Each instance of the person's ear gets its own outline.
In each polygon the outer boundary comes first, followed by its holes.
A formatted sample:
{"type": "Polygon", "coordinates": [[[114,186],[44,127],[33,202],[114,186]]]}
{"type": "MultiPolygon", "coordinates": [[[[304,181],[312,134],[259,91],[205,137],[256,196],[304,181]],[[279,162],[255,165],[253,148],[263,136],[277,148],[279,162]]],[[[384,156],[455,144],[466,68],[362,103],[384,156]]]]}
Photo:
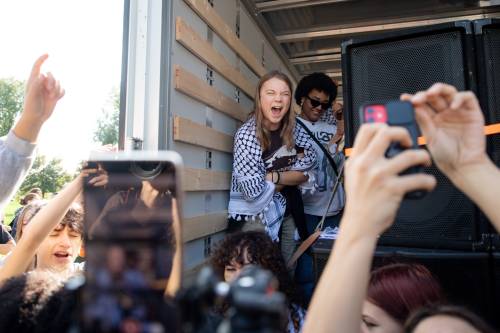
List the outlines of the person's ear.
{"type": "Polygon", "coordinates": [[[300,106],[302,107],[305,101],[305,97],[302,97],[300,102],[300,106]]]}

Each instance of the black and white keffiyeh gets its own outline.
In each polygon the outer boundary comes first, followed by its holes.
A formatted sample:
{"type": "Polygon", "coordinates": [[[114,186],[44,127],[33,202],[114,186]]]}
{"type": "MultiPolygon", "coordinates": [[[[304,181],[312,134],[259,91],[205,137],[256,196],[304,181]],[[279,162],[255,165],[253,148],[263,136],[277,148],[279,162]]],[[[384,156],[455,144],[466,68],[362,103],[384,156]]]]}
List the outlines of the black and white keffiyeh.
{"type": "MultiPolygon", "coordinates": [[[[259,141],[256,136],[256,126],[255,119],[253,116],[239,128],[235,135],[233,153],[233,164],[232,179],[228,211],[230,216],[238,220],[243,216],[254,219],[258,216],[265,226],[266,231],[274,241],[278,240],[278,233],[285,213],[286,201],[281,192],[274,193],[275,185],[271,182],[265,180],[266,170],[262,154],[262,149],[259,141]]],[[[302,171],[309,176],[308,172],[316,165],[316,155],[307,133],[299,126],[295,126],[294,137],[296,146],[304,147],[304,156],[295,160],[294,164],[287,170],[302,171]]],[[[311,176],[307,184],[303,188],[314,188],[314,181],[311,176]]]]}

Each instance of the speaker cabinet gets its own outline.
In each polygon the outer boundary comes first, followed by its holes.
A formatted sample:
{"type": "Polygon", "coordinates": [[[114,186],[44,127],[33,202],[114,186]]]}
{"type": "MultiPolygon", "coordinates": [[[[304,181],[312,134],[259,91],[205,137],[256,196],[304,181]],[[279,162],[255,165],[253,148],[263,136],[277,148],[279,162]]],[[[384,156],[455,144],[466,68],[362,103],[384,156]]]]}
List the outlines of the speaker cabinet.
{"type": "MultiPolygon", "coordinates": [[[[352,146],[355,135],[360,125],[358,110],[361,105],[374,101],[383,103],[389,100],[399,99],[401,93],[412,93],[426,89],[436,82],[443,82],[453,85],[459,90],[470,90],[477,91],[476,87],[473,22],[468,21],[459,21],[438,25],[406,30],[390,34],[382,35],[376,39],[359,39],[345,41],[342,45],[343,82],[346,126],[346,146],[352,146]]],[[[435,166],[424,169],[426,173],[433,174],[438,182],[435,190],[421,200],[404,200],[398,212],[395,224],[381,236],[380,244],[387,246],[402,246],[420,248],[470,250],[482,244],[483,225],[477,223],[479,214],[474,204],[452,184],[435,166]]]]}

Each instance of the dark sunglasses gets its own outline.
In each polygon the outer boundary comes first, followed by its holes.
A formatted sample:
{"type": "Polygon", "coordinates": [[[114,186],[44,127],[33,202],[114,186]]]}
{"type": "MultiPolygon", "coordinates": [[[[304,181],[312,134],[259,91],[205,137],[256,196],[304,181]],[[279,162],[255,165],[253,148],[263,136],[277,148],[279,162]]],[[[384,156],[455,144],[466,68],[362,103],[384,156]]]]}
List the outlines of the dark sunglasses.
{"type": "Polygon", "coordinates": [[[306,95],[306,97],[310,102],[311,106],[314,108],[316,108],[321,105],[321,107],[323,110],[327,110],[330,106],[330,104],[329,102],[321,103],[320,101],[313,99],[310,97],[306,95]]]}

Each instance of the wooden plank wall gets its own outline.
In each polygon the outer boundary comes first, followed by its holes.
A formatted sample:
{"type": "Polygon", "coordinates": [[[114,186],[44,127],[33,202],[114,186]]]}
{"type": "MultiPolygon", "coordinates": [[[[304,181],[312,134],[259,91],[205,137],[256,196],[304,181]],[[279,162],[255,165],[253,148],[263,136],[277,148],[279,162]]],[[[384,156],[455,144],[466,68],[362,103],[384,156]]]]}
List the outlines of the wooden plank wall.
{"type": "MultiPolygon", "coordinates": [[[[197,58],[209,66],[229,82],[239,89],[252,101],[256,86],[245,75],[216,49],[209,40],[202,37],[184,18],[177,16],[176,21],[175,40],[197,58]]],[[[248,118],[249,110],[241,106],[238,102],[179,64],[174,64],[174,86],[175,90],[230,117],[238,123],[237,127],[248,118]]],[[[257,78],[265,74],[267,70],[259,61],[257,56],[242,42],[219,14],[204,0],[185,0],[185,2],[207,26],[215,32],[227,46],[232,51],[243,61],[257,78]]],[[[233,136],[176,114],[173,118],[173,140],[195,146],[230,154],[233,148],[233,136]]],[[[191,168],[185,168],[183,178],[183,189],[189,193],[207,191],[228,191],[230,186],[230,172],[191,168]]],[[[227,223],[227,211],[219,211],[184,219],[184,241],[188,242],[225,230],[227,223]]]]}
{"type": "Polygon", "coordinates": [[[175,109],[170,121],[172,133],[173,147],[186,157],[189,161],[183,173],[183,188],[187,193],[187,202],[194,210],[192,215],[185,211],[186,218],[184,222],[184,241],[190,243],[222,231],[227,227],[227,199],[223,197],[229,191],[231,179],[230,165],[232,157],[234,131],[248,118],[258,79],[268,71],[264,65],[266,55],[270,55],[265,63],[274,68],[285,68],[282,64],[262,32],[252,22],[252,14],[230,0],[222,0],[213,7],[205,0],[185,0],[174,3],[175,31],[175,38],[173,50],[173,88],[176,92],[174,105],[181,109],[175,109]],[[245,37],[236,34],[236,24],[240,24],[239,28],[245,37]],[[213,156],[213,162],[202,163],[208,156],[213,156]],[[210,78],[212,69],[215,82],[210,78]],[[206,65],[207,73],[203,72],[206,65]]]}

